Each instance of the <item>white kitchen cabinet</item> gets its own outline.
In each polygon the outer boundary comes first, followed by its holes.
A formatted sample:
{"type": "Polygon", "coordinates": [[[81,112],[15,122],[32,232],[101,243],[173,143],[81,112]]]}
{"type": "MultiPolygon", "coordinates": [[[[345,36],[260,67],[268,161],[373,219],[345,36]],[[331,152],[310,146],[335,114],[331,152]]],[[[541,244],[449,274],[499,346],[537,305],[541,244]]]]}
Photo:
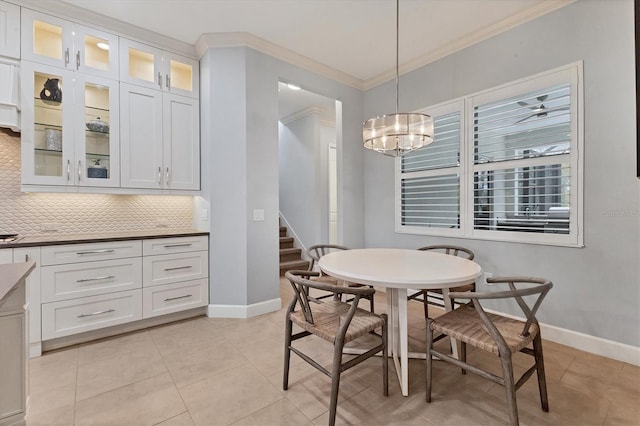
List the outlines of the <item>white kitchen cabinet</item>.
{"type": "Polygon", "coordinates": [[[208,279],[200,279],[190,281],[173,283],[143,288],[143,318],[149,318],[208,305],[208,279]]]}
{"type": "Polygon", "coordinates": [[[13,249],[8,248],[6,249],[0,249],[0,264],[8,264],[13,263],[13,249]]]}
{"type": "Polygon", "coordinates": [[[140,278],[142,274],[142,262],[140,257],[129,258],[47,266],[43,271],[42,279],[46,284],[42,290],[41,299],[43,303],[58,301],[74,298],[97,295],[107,292],[130,290],[140,288],[140,278]]]}
{"type": "Polygon", "coordinates": [[[117,80],[119,71],[118,62],[118,36],[81,25],[64,19],[23,8],[21,29],[22,35],[22,59],[66,69],[90,74],[95,76],[117,80]]]}
{"type": "Polygon", "coordinates": [[[74,187],[118,187],[120,182],[119,105],[119,93],[117,81],[80,73],[76,73],[52,66],[22,60],[22,150],[22,185],[55,185],[70,190],[74,187]]]}
{"type": "Polygon", "coordinates": [[[141,289],[136,289],[80,298],[42,304],[42,334],[43,340],[47,340],[67,336],[142,319],[142,296],[141,289]]]}
{"type": "Polygon", "coordinates": [[[142,319],[142,269],[141,264],[142,242],[138,240],[115,241],[47,246],[41,248],[42,306],[42,337],[43,341],[142,319]]]}
{"type": "Polygon", "coordinates": [[[192,59],[124,38],[120,38],[120,81],[162,91],[194,98],[199,98],[199,61],[192,59]]]}
{"type": "Polygon", "coordinates": [[[101,261],[125,258],[138,257],[142,255],[142,242],[139,240],[124,240],[120,241],[93,242],[74,244],[55,245],[42,247],[41,252],[42,266],[65,264],[94,261],[101,261]]]}
{"type": "Polygon", "coordinates": [[[20,59],[20,8],[19,6],[2,1],[0,1],[0,34],[2,35],[0,38],[0,56],[20,59]]]}
{"type": "Polygon", "coordinates": [[[130,84],[121,83],[120,88],[121,110],[121,186],[127,188],[182,190],[195,191],[200,189],[199,103],[197,99],[190,98],[130,84]]]}
{"type": "Polygon", "coordinates": [[[11,293],[0,301],[0,352],[0,425],[24,425],[26,406],[27,384],[27,346],[26,337],[27,333],[25,305],[25,285],[21,284],[11,293]]]}
{"type": "Polygon", "coordinates": [[[170,313],[208,305],[208,238],[203,236],[151,239],[143,241],[143,317],[148,318],[170,313]]]}
{"type": "Polygon", "coordinates": [[[29,317],[28,325],[29,331],[29,357],[37,357],[41,355],[41,312],[40,308],[41,302],[41,252],[40,247],[13,248],[13,262],[16,263],[31,261],[35,261],[35,267],[26,280],[26,287],[29,317]]]}

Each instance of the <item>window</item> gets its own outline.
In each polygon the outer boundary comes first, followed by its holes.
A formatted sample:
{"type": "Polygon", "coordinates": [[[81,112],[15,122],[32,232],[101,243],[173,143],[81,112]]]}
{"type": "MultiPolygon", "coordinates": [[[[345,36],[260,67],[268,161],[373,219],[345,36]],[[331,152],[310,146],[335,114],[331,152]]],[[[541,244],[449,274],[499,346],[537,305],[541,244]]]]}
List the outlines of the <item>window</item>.
{"type": "Polygon", "coordinates": [[[396,184],[397,192],[396,227],[398,232],[549,244],[578,246],[582,244],[580,229],[582,200],[581,195],[581,132],[578,124],[582,123],[581,90],[581,62],[556,70],[468,96],[460,100],[423,110],[434,117],[434,143],[397,160],[396,167],[396,184]]]}
{"type": "Polygon", "coordinates": [[[431,112],[434,123],[434,143],[404,156],[400,164],[401,176],[398,181],[400,197],[400,211],[399,218],[402,228],[409,232],[421,233],[421,229],[429,228],[431,233],[459,233],[461,228],[460,219],[461,206],[460,191],[461,184],[460,175],[460,149],[462,137],[462,102],[458,101],[435,108],[431,112]]]}

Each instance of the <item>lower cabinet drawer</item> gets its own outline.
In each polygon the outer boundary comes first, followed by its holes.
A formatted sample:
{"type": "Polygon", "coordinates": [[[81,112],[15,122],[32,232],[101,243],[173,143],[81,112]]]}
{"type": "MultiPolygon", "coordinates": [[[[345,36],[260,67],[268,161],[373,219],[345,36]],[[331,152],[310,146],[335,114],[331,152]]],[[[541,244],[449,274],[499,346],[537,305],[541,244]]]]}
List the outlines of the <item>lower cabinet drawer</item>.
{"type": "Polygon", "coordinates": [[[143,259],[143,287],[200,279],[208,277],[208,251],[193,252],[169,254],[164,255],[146,256],[143,259]]]}
{"type": "Polygon", "coordinates": [[[142,319],[141,307],[142,303],[142,290],[138,289],[76,299],[42,304],[42,339],[46,340],[70,335],[142,319]]]}
{"type": "Polygon", "coordinates": [[[208,305],[208,279],[201,279],[191,281],[148,287],[143,288],[143,317],[147,318],[208,305]]]}
{"type": "Polygon", "coordinates": [[[43,303],[114,292],[142,288],[142,258],[133,258],[50,266],[46,266],[41,269],[42,284],[41,297],[43,303]]]}

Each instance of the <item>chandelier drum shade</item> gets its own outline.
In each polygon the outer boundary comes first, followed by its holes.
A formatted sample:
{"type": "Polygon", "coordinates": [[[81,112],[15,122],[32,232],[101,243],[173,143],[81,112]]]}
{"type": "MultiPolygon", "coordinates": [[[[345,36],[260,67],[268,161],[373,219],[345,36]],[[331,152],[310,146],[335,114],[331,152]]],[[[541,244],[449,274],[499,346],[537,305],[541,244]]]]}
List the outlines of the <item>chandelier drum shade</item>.
{"type": "Polygon", "coordinates": [[[377,117],[367,120],[363,126],[363,133],[364,147],[371,150],[392,156],[401,156],[407,153],[423,147],[433,142],[433,121],[430,116],[424,114],[414,113],[397,113],[377,117]]]}
{"type": "Polygon", "coordinates": [[[433,120],[429,115],[418,113],[399,113],[399,11],[399,0],[396,0],[396,67],[395,71],[396,97],[396,110],[395,114],[382,115],[365,121],[363,125],[363,142],[365,148],[390,156],[402,156],[412,151],[419,149],[432,143],[434,131],[433,120]]]}

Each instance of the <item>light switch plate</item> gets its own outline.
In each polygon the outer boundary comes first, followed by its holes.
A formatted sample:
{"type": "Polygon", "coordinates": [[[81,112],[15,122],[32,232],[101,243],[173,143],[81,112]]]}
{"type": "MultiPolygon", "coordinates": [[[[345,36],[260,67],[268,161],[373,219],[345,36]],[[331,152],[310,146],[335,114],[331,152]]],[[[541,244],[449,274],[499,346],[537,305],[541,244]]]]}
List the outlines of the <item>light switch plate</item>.
{"type": "Polygon", "coordinates": [[[264,209],[254,209],[253,212],[253,221],[264,221],[265,218],[264,213],[264,209]]]}

